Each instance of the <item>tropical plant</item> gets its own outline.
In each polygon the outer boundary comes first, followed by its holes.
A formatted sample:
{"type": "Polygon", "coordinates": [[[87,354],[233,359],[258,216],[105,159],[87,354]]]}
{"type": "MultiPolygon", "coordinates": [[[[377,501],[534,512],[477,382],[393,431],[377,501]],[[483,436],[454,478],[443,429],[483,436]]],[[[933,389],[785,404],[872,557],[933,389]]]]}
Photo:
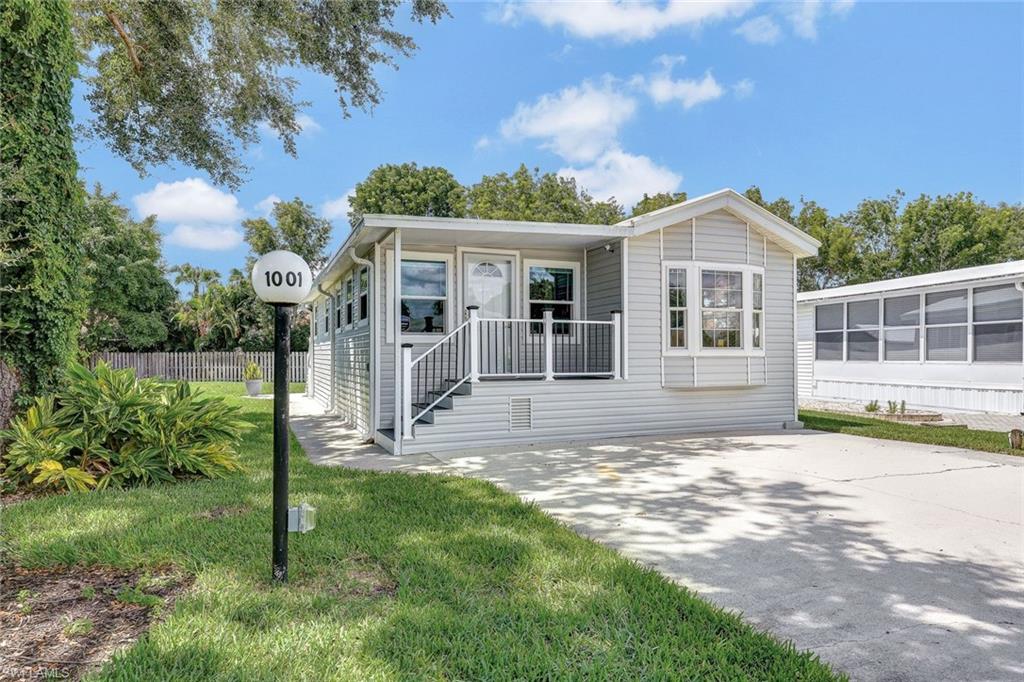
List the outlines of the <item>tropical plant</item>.
{"type": "Polygon", "coordinates": [[[899,410],[899,405],[896,401],[890,400],[887,403],[887,412],[890,414],[896,414],[899,410]]]}
{"type": "Polygon", "coordinates": [[[68,386],[55,396],[39,398],[25,413],[12,421],[11,429],[0,432],[0,437],[8,446],[2,462],[4,477],[21,486],[78,491],[174,481],[181,478],[221,477],[240,467],[235,447],[243,431],[252,425],[237,417],[237,410],[218,398],[205,398],[185,382],[167,383],[152,379],[138,379],[133,369],[115,370],[101,362],[94,371],[74,363],[68,371],[68,386]]]}
{"type": "Polygon", "coordinates": [[[250,361],[244,369],[243,374],[244,380],[251,381],[261,380],[263,376],[261,367],[256,362],[250,361]]]}
{"type": "Polygon", "coordinates": [[[865,407],[865,411],[871,413],[878,412],[880,409],[879,400],[871,400],[865,407]]]}
{"type": "Polygon", "coordinates": [[[189,263],[183,263],[169,268],[168,272],[175,274],[174,284],[178,286],[185,284],[192,286],[191,298],[196,298],[206,291],[213,284],[219,281],[220,277],[220,273],[216,270],[193,265],[189,263]]]}

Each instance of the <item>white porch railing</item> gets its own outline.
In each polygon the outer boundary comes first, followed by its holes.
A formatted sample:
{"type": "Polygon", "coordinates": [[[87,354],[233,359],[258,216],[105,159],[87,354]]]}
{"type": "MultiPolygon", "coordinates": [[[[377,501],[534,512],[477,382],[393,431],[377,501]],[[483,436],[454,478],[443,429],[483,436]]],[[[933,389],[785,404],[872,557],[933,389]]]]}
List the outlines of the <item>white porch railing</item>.
{"type": "Polygon", "coordinates": [[[551,381],[559,378],[578,377],[621,378],[621,314],[615,310],[610,321],[576,320],[554,320],[552,310],[544,311],[542,320],[514,318],[502,319],[481,318],[477,306],[470,306],[468,319],[416,358],[412,357],[412,344],[403,344],[400,386],[402,393],[401,437],[412,438],[412,425],[421,419],[465,383],[490,378],[533,378],[551,381]]]}

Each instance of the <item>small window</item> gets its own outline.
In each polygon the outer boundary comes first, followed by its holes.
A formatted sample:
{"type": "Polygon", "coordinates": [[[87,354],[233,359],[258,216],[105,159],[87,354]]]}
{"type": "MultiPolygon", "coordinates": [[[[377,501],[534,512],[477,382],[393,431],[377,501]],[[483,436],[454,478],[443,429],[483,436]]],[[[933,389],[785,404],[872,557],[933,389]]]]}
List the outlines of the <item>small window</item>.
{"type": "Polygon", "coordinates": [[[844,304],[840,303],[819,305],[815,306],[815,360],[838,361],[843,361],[844,315],[844,304]]]}
{"type": "Polygon", "coordinates": [[[327,298],[324,303],[323,330],[325,334],[329,331],[330,327],[330,304],[331,298],[327,298]]]}
{"type": "Polygon", "coordinates": [[[354,282],[351,276],[346,280],[344,292],[345,296],[344,304],[345,322],[346,326],[350,326],[353,322],[354,304],[354,282]]]}
{"type": "Polygon", "coordinates": [[[368,295],[369,291],[368,270],[364,267],[359,272],[358,286],[359,298],[358,306],[359,308],[359,320],[364,320],[368,319],[368,295]]]}
{"type": "Polygon", "coordinates": [[[403,332],[410,333],[443,334],[445,330],[447,287],[448,278],[446,261],[440,260],[411,259],[402,261],[401,276],[401,328],[403,332]]]}
{"type": "Polygon", "coordinates": [[[764,306],[763,277],[760,273],[753,273],[752,286],[753,309],[752,318],[752,342],[753,348],[758,349],[763,348],[763,336],[764,314],[763,310],[764,306]]]}
{"type": "Polygon", "coordinates": [[[342,295],[339,291],[335,298],[335,319],[336,317],[335,326],[337,328],[341,328],[343,324],[342,309],[342,295]]]}
{"type": "Polygon", "coordinates": [[[973,328],[974,350],[974,361],[979,362],[1018,363],[1022,362],[1022,316],[1022,295],[1013,284],[976,288],[973,292],[974,324],[973,328]]]}
{"type": "Polygon", "coordinates": [[[968,293],[966,289],[931,293],[925,295],[925,325],[926,361],[965,362],[968,358],[968,293]]]}
{"type": "Polygon", "coordinates": [[[912,295],[884,299],[884,321],[885,325],[884,342],[884,360],[889,361],[918,361],[920,357],[920,295],[912,295]]]}
{"type": "Polygon", "coordinates": [[[856,362],[862,361],[871,362],[877,362],[879,358],[879,325],[879,303],[877,299],[861,301],[854,301],[846,304],[846,360],[856,362]]]}
{"type": "MultiPolygon", "coordinates": [[[[575,301],[575,267],[569,266],[530,265],[528,271],[529,319],[542,319],[544,310],[551,308],[554,320],[572,320],[575,301]]],[[[569,334],[571,325],[555,324],[552,332],[556,334],[569,334]]],[[[533,325],[532,332],[542,333],[541,325],[533,325]]]]}
{"type": "Polygon", "coordinates": [[[667,268],[668,318],[669,347],[676,348],[687,348],[687,328],[686,323],[687,309],[686,286],[686,270],[679,268],[667,268]]]}
{"type": "Polygon", "coordinates": [[[701,274],[701,325],[702,347],[711,349],[742,348],[743,344],[742,315],[743,302],[742,281],[742,272],[722,270],[704,270],[701,274]]]}

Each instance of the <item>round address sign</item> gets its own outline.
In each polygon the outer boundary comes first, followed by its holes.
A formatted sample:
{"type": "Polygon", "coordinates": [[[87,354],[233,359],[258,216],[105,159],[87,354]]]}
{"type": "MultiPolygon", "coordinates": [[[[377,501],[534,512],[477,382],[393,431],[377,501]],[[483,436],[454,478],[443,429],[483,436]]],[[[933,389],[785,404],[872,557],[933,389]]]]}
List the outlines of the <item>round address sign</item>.
{"type": "Polygon", "coordinates": [[[299,256],[293,252],[282,250],[275,250],[265,254],[258,259],[252,271],[251,280],[257,295],[263,302],[282,304],[297,304],[304,300],[312,287],[312,276],[308,264],[299,256]]]}

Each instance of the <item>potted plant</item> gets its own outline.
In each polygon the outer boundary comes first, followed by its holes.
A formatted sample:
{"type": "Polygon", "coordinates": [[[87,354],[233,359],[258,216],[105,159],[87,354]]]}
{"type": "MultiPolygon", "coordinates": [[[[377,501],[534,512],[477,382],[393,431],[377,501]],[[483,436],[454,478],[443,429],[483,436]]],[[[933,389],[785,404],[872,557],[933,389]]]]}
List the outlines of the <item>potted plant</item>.
{"type": "Polygon", "coordinates": [[[261,391],[263,381],[262,371],[260,367],[256,362],[250,361],[244,369],[243,376],[245,383],[247,392],[250,397],[254,397],[259,395],[261,391]]]}

